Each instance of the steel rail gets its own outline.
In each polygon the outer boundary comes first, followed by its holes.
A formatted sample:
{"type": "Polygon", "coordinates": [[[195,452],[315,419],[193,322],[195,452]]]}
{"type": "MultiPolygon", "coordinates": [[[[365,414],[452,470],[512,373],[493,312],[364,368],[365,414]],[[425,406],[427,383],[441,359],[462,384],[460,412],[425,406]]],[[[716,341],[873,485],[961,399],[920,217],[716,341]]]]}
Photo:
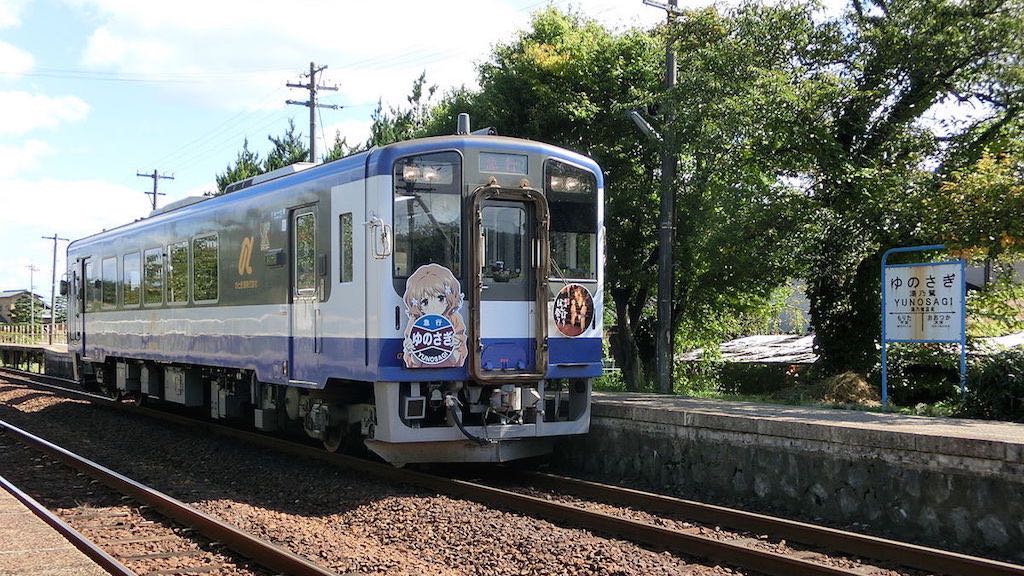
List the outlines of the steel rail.
{"type": "MultiPolygon", "coordinates": [[[[302,457],[315,459],[391,481],[403,483],[518,512],[522,512],[612,535],[654,547],[740,566],[769,574],[817,574],[840,575],[863,574],[860,570],[828,566],[772,552],[754,549],[738,544],[665,528],[463,480],[423,473],[326,451],[286,440],[161,411],[117,402],[108,398],[38,382],[37,378],[49,378],[31,373],[32,379],[17,375],[19,380],[80,398],[139,414],[302,457]]],[[[1024,576],[1024,566],[819,526],[623,488],[614,487],[621,502],[630,505],[662,505],[679,514],[690,514],[695,521],[708,522],[756,532],[761,531],[802,543],[821,546],[829,551],[847,553],[956,576],[991,574],[998,576],[1024,576]]],[[[591,497],[608,498],[601,484],[551,475],[547,475],[553,486],[563,482],[591,497]]]]}
{"type": "Polygon", "coordinates": [[[0,485],[34,514],[60,534],[77,549],[108,573],[114,576],[137,576],[137,574],[125,566],[30,496],[1,475],[0,476],[0,485]]]}
{"type": "Polygon", "coordinates": [[[95,478],[111,488],[159,511],[164,515],[182,524],[193,528],[211,540],[222,543],[228,548],[268,568],[287,574],[299,576],[338,576],[334,572],[326,570],[306,559],[280,547],[251,535],[169,496],[137,482],[8,423],[0,419],[0,428],[19,440],[48,454],[67,465],[95,478]]]}
{"type": "Polygon", "coordinates": [[[807,545],[819,546],[828,550],[860,556],[874,560],[890,561],[905,567],[959,576],[973,576],[977,574],[1024,576],[1023,566],[897,541],[705,503],[546,473],[511,470],[503,470],[506,479],[530,482],[536,485],[620,505],[677,514],[688,520],[779,537],[807,545]]]}

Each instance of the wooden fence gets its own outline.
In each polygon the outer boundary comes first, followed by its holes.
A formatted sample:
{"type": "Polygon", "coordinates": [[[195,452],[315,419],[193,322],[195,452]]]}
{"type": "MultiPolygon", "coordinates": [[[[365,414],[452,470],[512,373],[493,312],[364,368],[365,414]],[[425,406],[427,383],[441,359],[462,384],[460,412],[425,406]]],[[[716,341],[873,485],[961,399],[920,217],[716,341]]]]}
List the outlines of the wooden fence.
{"type": "MultiPolygon", "coordinates": [[[[29,324],[0,324],[0,343],[24,344],[33,345],[45,345],[50,343],[50,324],[29,324]]],[[[59,323],[54,325],[53,344],[66,344],[66,323],[59,323]]]]}

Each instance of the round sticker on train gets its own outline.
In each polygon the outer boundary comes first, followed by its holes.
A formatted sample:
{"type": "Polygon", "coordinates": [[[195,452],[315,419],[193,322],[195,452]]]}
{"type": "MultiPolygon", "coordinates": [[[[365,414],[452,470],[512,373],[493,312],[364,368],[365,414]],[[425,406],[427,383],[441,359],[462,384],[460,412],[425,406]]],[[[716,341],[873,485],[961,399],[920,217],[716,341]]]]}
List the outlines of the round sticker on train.
{"type": "Polygon", "coordinates": [[[553,311],[556,328],[565,336],[574,337],[579,336],[593,324],[595,311],[593,299],[586,287],[573,283],[563,287],[555,298],[553,311]]]}
{"type": "Polygon", "coordinates": [[[433,366],[442,364],[451,357],[454,352],[456,343],[454,327],[448,319],[441,315],[429,314],[416,319],[409,332],[410,352],[414,358],[423,364],[433,366]]]}

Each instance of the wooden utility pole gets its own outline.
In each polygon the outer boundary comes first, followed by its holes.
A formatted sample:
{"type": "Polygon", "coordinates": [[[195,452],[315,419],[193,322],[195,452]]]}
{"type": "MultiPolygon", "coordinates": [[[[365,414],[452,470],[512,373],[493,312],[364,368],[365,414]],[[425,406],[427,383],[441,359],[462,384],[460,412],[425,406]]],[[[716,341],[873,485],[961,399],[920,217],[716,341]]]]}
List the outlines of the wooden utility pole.
{"type": "Polygon", "coordinates": [[[152,210],[156,210],[157,206],[157,196],[162,196],[166,194],[158,192],[158,179],[168,179],[173,180],[175,176],[160,175],[155,168],[151,174],[145,174],[137,172],[137,177],[143,177],[152,178],[153,182],[153,186],[152,191],[143,192],[151,197],[152,210]]]}
{"type": "Polygon", "coordinates": [[[44,236],[41,238],[53,241],[52,277],[51,280],[51,298],[50,302],[51,310],[51,316],[49,336],[49,344],[53,345],[53,337],[55,330],[56,303],[55,299],[56,293],[56,273],[57,245],[58,241],[68,241],[68,239],[59,237],[56,233],[52,236],[44,236]]]}
{"type": "Polygon", "coordinates": [[[302,76],[309,78],[308,84],[286,83],[286,87],[307,89],[309,93],[309,101],[286,100],[286,104],[304,106],[309,109],[309,127],[310,133],[309,162],[316,162],[316,112],[318,108],[326,108],[334,110],[342,108],[342,106],[336,105],[319,104],[316,99],[319,90],[338,91],[337,86],[317,86],[317,75],[327,68],[327,64],[317,68],[314,62],[310,62],[310,73],[302,76]]]}
{"type": "Polygon", "coordinates": [[[35,321],[34,298],[35,298],[34,289],[34,272],[40,270],[33,264],[26,266],[30,273],[30,327],[34,327],[35,321]]]}
{"type": "MultiPolygon", "coordinates": [[[[662,132],[664,137],[662,151],[662,175],[659,234],[657,330],[656,334],[658,390],[663,393],[673,393],[673,360],[674,354],[672,333],[673,271],[674,201],[677,161],[671,136],[673,129],[670,125],[673,119],[671,92],[675,86],[677,77],[676,57],[670,36],[666,45],[665,96],[662,105],[662,132]]],[[[680,12],[676,0],[670,0],[665,4],[651,0],[643,0],[644,4],[665,10],[669,27],[680,12]]]]}

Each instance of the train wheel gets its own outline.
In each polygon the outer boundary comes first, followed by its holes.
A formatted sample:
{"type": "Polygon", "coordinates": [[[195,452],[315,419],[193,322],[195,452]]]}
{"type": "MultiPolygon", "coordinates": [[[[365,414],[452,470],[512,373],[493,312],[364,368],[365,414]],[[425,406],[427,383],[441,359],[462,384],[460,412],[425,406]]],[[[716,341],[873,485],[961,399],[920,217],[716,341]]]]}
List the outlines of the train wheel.
{"type": "Polygon", "coordinates": [[[345,444],[346,438],[346,431],[344,425],[334,425],[328,427],[324,433],[322,442],[325,449],[330,452],[336,452],[345,444]]]}

